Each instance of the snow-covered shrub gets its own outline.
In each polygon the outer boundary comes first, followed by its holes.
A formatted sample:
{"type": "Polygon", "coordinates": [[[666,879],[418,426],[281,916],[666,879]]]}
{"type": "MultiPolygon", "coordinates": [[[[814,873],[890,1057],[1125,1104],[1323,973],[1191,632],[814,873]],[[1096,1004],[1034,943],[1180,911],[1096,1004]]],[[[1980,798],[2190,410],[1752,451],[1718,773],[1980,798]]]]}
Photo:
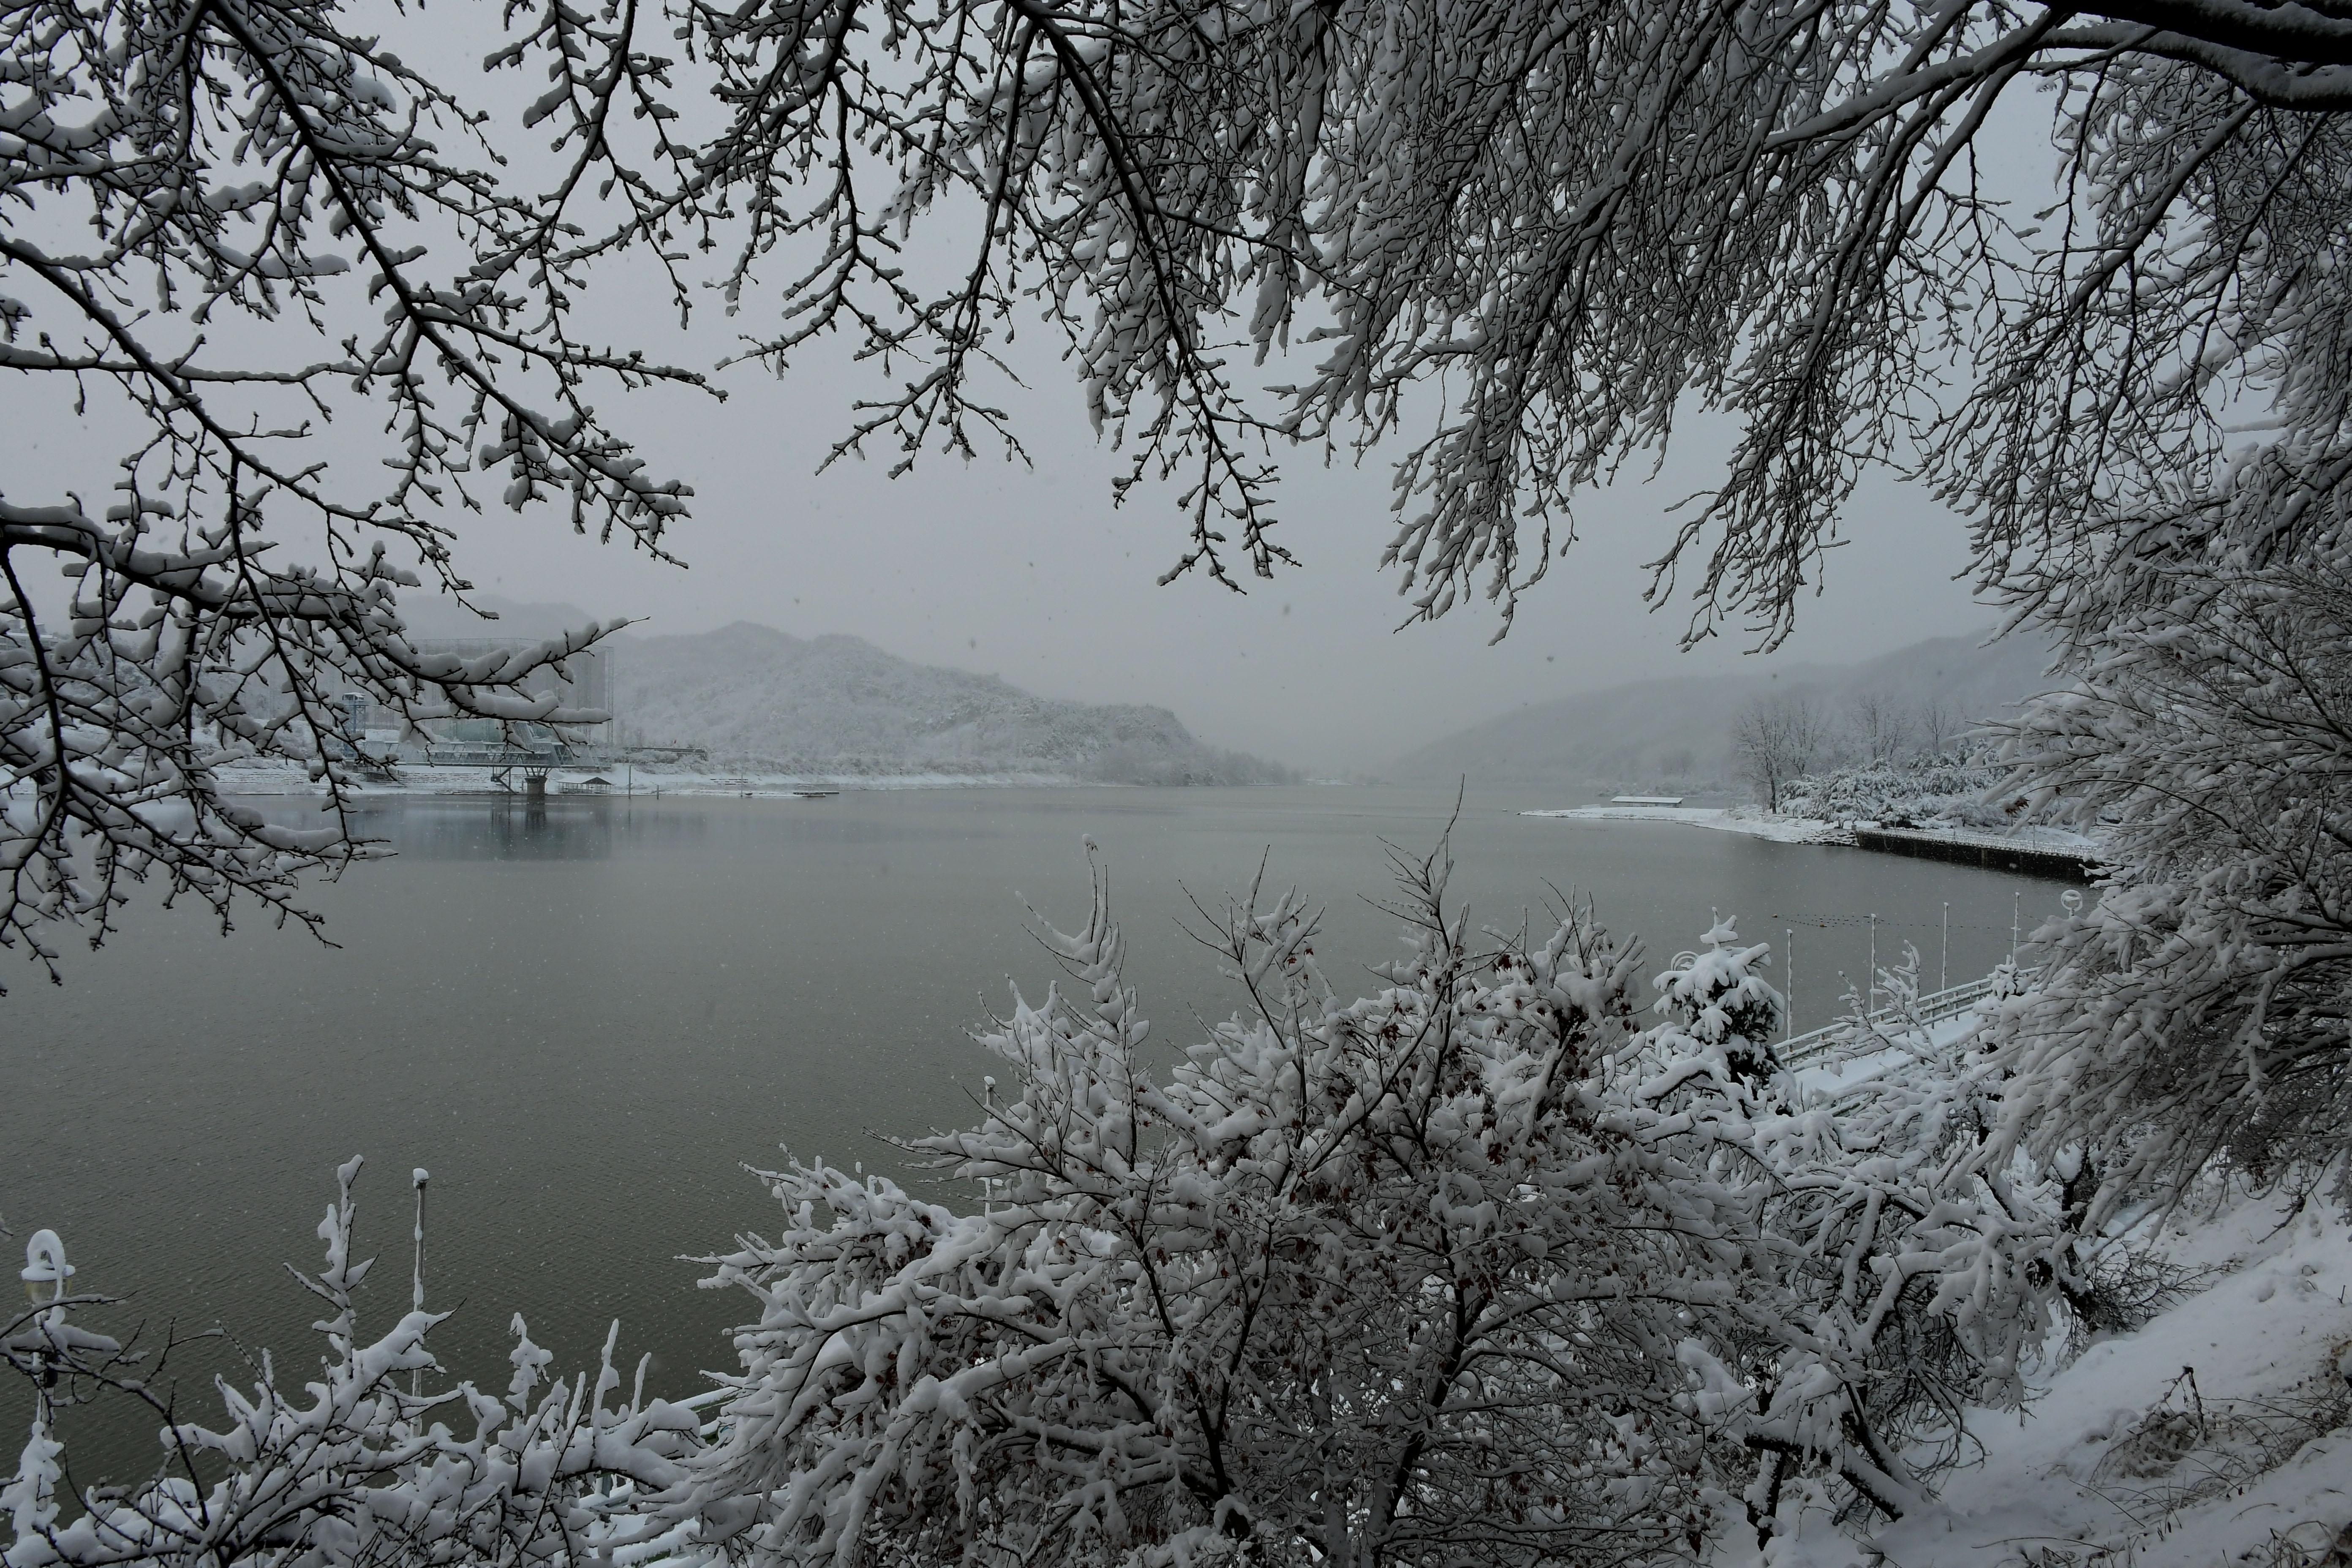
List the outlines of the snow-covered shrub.
{"type": "Polygon", "coordinates": [[[38,1391],[35,1422],[14,1478],[0,1493],[10,1528],[4,1568],[110,1568],[113,1564],[215,1568],[238,1563],[329,1568],[409,1564],[561,1564],[596,1561],[625,1539],[660,1551],[691,1537],[646,1516],[643,1499],[684,1481],[684,1464],[701,1445],[698,1415],[676,1405],[643,1397],[643,1365],[628,1399],[614,1399],[622,1379],[612,1362],[616,1326],[595,1375],[541,1383],[551,1354],[531,1343],[518,1315],[512,1378],[503,1399],[466,1384],[428,1394],[409,1392],[415,1374],[439,1372],[425,1339],[445,1315],[415,1306],[372,1342],[362,1339],[352,1296],[374,1261],[353,1257],[355,1158],[338,1170],[338,1195],[320,1226],[326,1266],[300,1281],[321,1303],[326,1353],[314,1377],[291,1387],[266,1354],[252,1389],[218,1384],[227,1419],[217,1429],[175,1418],[164,1393],[142,1379],[137,1355],[71,1321],[74,1310],[99,1302],[58,1294],[10,1321],[0,1352],[38,1391]],[[51,1414],[58,1402],[105,1395],[139,1401],[156,1416],[171,1461],[163,1474],[135,1489],[91,1489],[70,1511],[57,1492],[65,1472],[51,1414]]]}
{"type": "Polygon", "coordinates": [[[1671,1021],[1644,1039],[1645,1049],[1663,1063],[1672,1062],[1684,1073],[1704,1070],[1717,1083],[1753,1082],[1769,1076],[1780,1067],[1769,1043],[1782,1026],[1786,1001],[1764,980],[1759,967],[1769,962],[1769,945],[1738,948],[1734,922],[1720,921],[1702,937],[1706,951],[1694,953],[1656,979],[1660,995],[1654,1008],[1671,1021]]]}
{"type": "Polygon", "coordinates": [[[1414,945],[1372,997],[1340,1001],[1316,963],[1314,919],[1296,895],[1229,914],[1220,940],[1252,1003],[1158,1082],[1141,1060],[1146,1034],[1102,889],[1082,932],[1045,932],[1073,977],[983,1037],[1011,1081],[981,1126],[916,1143],[988,1191],[979,1213],[957,1214],[882,1180],[797,1163],[773,1177],[789,1228],[719,1263],[761,1303],[726,1445],[702,1469],[712,1498],[763,1497],[754,1550],[815,1558],[874,1534],[919,1560],[1179,1560],[1255,1542],[1260,1551],[1405,1562],[1613,1556],[1696,1541],[1712,1526],[1711,1407],[1691,1403],[1677,1353],[1699,1320],[1738,1319],[1764,1333],[1771,1313],[1743,1284],[1727,1216],[1628,1130],[1609,1125],[1596,1086],[1606,1058],[1631,1046],[1633,959],[1572,921],[1546,942],[1474,956],[1459,920],[1442,914],[1433,871],[1414,909],[1414,945]]]}
{"type": "Polygon", "coordinates": [[[2107,818],[2108,886],[2098,901],[2044,925],[2030,955],[2043,967],[2038,988],[2001,1008],[1997,1033],[2011,1081],[1999,1138],[2048,1163],[2078,1148],[2091,1173],[2090,1226],[2150,1195],[2168,1200],[2218,1164],[2257,1184],[2315,1184],[2343,1172],[2352,1138],[2352,606],[2339,560],[2279,564],[2256,571],[2157,557],[2113,563],[2103,593],[2157,600],[2127,616],[2084,612],[2068,658],[2080,683],[2036,701],[2009,731],[2004,758],[2042,805],[2081,819],[2107,818]]]}
{"type": "Polygon", "coordinates": [[[2017,1399],[2022,1363],[2046,1335],[2071,1255],[2052,1194],[1971,1173],[1976,1127],[1947,1077],[1895,1074],[1847,1108],[1792,1107],[1766,1044],[1781,1005],[1726,921],[1704,954],[1659,977],[1664,1023],[1642,1030],[1632,994],[1639,959],[1573,911],[1547,938],[1474,945],[1436,860],[1405,867],[1410,949],[1372,996],[1341,1001],[1317,963],[1314,919],[1296,895],[1228,911],[1219,941],[1251,1004],[1158,1079],[1102,888],[1084,931],[1044,932],[1071,977],[982,1037],[1008,1080],[979,1126],[913,1143],[987,1195],[971,1213],[814,1161],[772,1174],[787,1228],[715,1262],[760,1302],[722,1445],[697,1462],[697,1506],[764,1557],[816,1562],[872,1537],[908,1561],[1181,1562],[1248,1547],[1267,1560],[1412,1563],[1597,1562],[1684,1550],[1741,1522],[1769,1533],[1787,1478],[1810,1477],[1888,1514],[1916,1504],[1929,1482],[1904,1453],[1950,1458],[1963,1406],[2017,1399]]]}
{"type": "Polygon", "coordinates": [[[2009,809],[2017,797],[1999,795],[2009,770],[1988,763],[1942,757],[1843,767],[1826,773],[1796,778],[1783,786],[1781,811],[1791,816],[1832,821],[1874,821],[1899,826],[1952,826],[2004,828],[2016,824],[2020,815],[2009,809]]]}
{"type": "MultiPolygon", "coordinates": [[[[1784,1004],[1728,920],[1660,975],[1645,1028],[1638,955],[1572,908],[1547,932],[1477,936],[1446,899],[1444,851],[1399,865],[1408,945],[1370,994],[1346,1001],[1324,977],[1312,910],[1297,894],[1228,907],[1215,938],[1249,1004],[1157,1073],[1101,874],[1084,930],[1041,932],[1068,976],[982,1034],[1003,1079],[976,1126],[911,1142],[974,1195],[963,1207],[810,1160],[770,1174],[783,1226],[709,1262],[757,1304],[709,1436],[685,1407],[614,1394],[618,1373],[537,1391],[543,1353],[520,1341],[510,1395],[404,1392],[437,1317],[419,1308],[371,1345],[354,1329],[349,1166],[325,1225],[326,1373],[296,1395],[268,1372],[220,1432],[175,1426],[187,1473],[62,1514],[46,1421],[5,1496],[19,1525],[4,1568],[419,1563],[669,1563],[1339,1562],[1410,1565],[1595,1563],[1692,1553],[1730,1531],[1772,1537],[1800,1500],[1828,1493],[1855,1518],[1910,1511],[1960,1448],[1965,1409],[2010,1404],[2084,1268],[2060,1184],[1979,1159],[1991,1093],[1958,1047],[1902,1064],[1830,1103],[1808,1101],[1769,1050],[1784,1004]]],[[[12,1329],[11,1363],[152,1398],[50,1308],[12,1329]]]]}
{"type": "MultiPolygon", "coordinates": [[[[1803,1340],[1801,1347],[1745,1345],[1739,1375],[1756,1393],[1739,1436],[1764,1458],[1746,1498],[1763,1538],[1783,1519],[1782,1489],[1802,1479],[1800,1494],[1819,1496],[1824,1471],[1851,1488],[1844,1507],[1899,1515],[1916,1505],[1968,1448],[1967,1410],[2018,1405],[2051,1325],[2086,1307],[2105,1310],[2097,1272],[2106,1254],[2086,1245],[2067,1220],[2064,1186],[2017,1164],[1992,1168],[1978,1155],[1998,1089],[1963,1042],[1935,1050],[1908,1005],[1916,995],[1917,953],[1910,949],[1879,977],[1891,1005],[1854,1018],[1853,1052],[1898,1059],[1826,1100],[1806,1098],[1775,1060],[1769,1076],[1723,1074],[1683,1109],[1709,1178],[1738,1193],[1760,1246],[1747,1266],[1771,1275],[1771,1289],[1803,1340]]],[[[1711,1035],[1735,1046],[1721,1059],[1770,1059],[1763,1041],[1734,1039],[1737,1004],[1700,1010],[1692,1044],[1677,1051],[1674,1026],[1653,1031],[1647,1047],[1686,1063],[1704,1055],[1711,1035]]],[[[1732,965],[1719,992],[1727,1001],[1754,992],[1738,984],[1732,965]]],[[[1723,945],[1688,967],[1723,969],[1723,945]]],[[[1660,977],[1670,1006],[1678,989],[1672,975],[1660,977]]]]}

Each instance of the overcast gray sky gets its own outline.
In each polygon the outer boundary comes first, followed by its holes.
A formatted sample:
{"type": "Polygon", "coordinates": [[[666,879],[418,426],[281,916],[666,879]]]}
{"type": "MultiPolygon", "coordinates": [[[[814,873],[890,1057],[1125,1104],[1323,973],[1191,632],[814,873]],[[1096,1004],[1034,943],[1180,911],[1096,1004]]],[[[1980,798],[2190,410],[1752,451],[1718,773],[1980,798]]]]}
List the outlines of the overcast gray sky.
{"type": "MultiPolygon", "coordinates": [[[[1654,483],[1622,482],[1584,509],[1583,537],[1529,597],[1509,638],[1487,647],[1497,623],[1483,604],[1401,632],[1395,574],[1375,570],[1391,531],[1386,465],[1327,471],[1308,458],[1285,468],[1282,540],[1304,563],[1239,595],[1198,575],[1155,585],[1181,544],[1181,521],[1164,491],[1109,504],[1118,456],[1091,443],[1075,386],[1043,380],[1020,413],[1036,467],[932,458],[894,481],[879,459],[811,473],[847,416],[836,384],[814,376],[794,384],[751,378],[721,411],[698,411],[676,461],[697,483],[696,522],[681,538],[694,566],[681,574],[586,549],[563,552],[563,568],[546,584],[509,525],[473,554],[482,579],[520,598],[549,595],[652,617],[652,629],[688,631],[749,618],[796,634],[851,631],[909,658],[989,670],[1048,696],[1166,703],[1206,739],[1315,766],[1368,766],[1486,714],[1575,689],[1670,671],[1723,669],[1741,658],[1738,643],[1678,656],[1685,608],[1647,612],[1642,569],[1665,539],[1665,509],[1710,472],[1696,439],[1654,483]]],[[[1958,523],[1890,482],[1860,499],[1847,522],[1853,543],[1833,555],[1825,596],[1807,605],[1801,633],[1777,659],[1847,660],[1989,623],[1954,576],[1966,557],[1958,523]]]]}
{"type": "MultiPolygon", "coordinates": [[[[1667,507],[1712,479],[1727,427],[1687,417],[1662,476],[1634,475],[1583,504],[1580,541],[1524,602],[1515,632],[1494,647],[1495,616],[1476,601],[1436,625],[1395,631],[1405,605],[1376,563],[1391,532],[1387,460],[1328,471],[1310,455],[1286,457],[1278,537],[1304,563],[1239,596],[1199,575],[1156,586],[1184,539],[1170,491],[1143,489],[1115,511],[1108,481],[1123,461],[1094,439],[1050,333],[1028,325],[1017,354],[1028,388],[1002,391],[1036,466],[926,457],[909,476],[889,479],[890,452],[814,472],[849,422],[852,400],[881,384],[822,351],[782,380],[749,364],[723,374],[724,405],[683,392],[599,395],[604,414],[637,438],[656,470],[687,479],[698,492],[673,542],[688,570],[570,535],[555,508],[462,518],[458,563],[481,587],[516,600],[573,602],[597,616],[645,616],[649,632],[693,632],[749,619],[802,636],[848,631],[907,658],[993,672],[1045,696],[1167,704],[1209,742],[1240,747],[1318,771],[1370,768],[1462,724],[1572,691],[1658,674],[1726,670],[1744,657],[1737,635],[1678,655],[1687,599],[1652,614],[1641,602],[1643,566],[1668,539],[1667,507]]],[[[1849,661],[1931,637],[1981,631],[1994,619],[1954,577],[1966,564],[1962,527],[1918,493],[1879,480],[1853,500],[1822,586],[1777,662],[1849,661]]],[[[0,381],[5,494],[26,504],[71,488],[96,503],[133,427],[100,394],[77,419],[60,384],[0,381]]],[[[709,310],[683,337],[660,291],[609,276],[593,302],[594,328],[654,357],[708,365],[730,344],[731,323],[709,310]]],[[[383,450],[374,417],[343,418],[321,448],[367,484],[383,450]]],[[[917,231],[918,265],[965,258],[950,225],[917,231]]],[[[316,560],[316,542],[295,530],[291,551],[316,560]]],[[[1294,380],[1297,369],[1273,362],[1259,380],[1294,380]]]]}
{"type": "MultiPolygon", "coordinates": [[[[464,518],[459,563],[482,588],[521,601],[567,600],[597,616],[645,616],[648,632],[695,632],[745,619],[802,636],[851,632],[907,658],[992,672],[1045,696],[1167,704],[1204,739],[1317,769],[1373,768],[1416,744],[1516,705],[1651,675],[1727,669],[1744,658],[1736,637],[1677,654],[1688,601],[1652,613],[1642,605],[1643,566],[1667,537],[1667,506],[1709,479],[1722,428],[1688,421],[1660,479],[1622,480],[1581,508],[1582,538],[1530,595],[1508,639],[1487,647],[1497,622],[1482,602],[1402,632],[1395,574],[1375,570],[1391,531],[1386,463],[1326,471],[1311,457],[1288,459],[1280,493],[1281,539],[1304,563],[1239,596],[1200,575],[1155,585],[1182,544],[1182,524],[1165,491],[1144,491],[1114,510],[1108,484],[1120,458],[1091,439],[1076,388],[1049,365],[1014,406],[1035,466],[930,457],[894,481],[884,455],[814,472],[846,425],[855,378],[817,365],[779,380],[751,366],[729,373],[724,405],[677,393],[604,399],[661,471],[688,478],[698,493],[674,540],[687,570],[570,535],[553,508],[464,518]]],[[[1803,605],[1798,634],[1774,662],[1851,661],[1930,637],[1978,631],[1992,618],[1953,577],[1966,563],[1961,525],[1913,490],[1882,480],[1856,497],[1819,597],[1803,605]]],[[[99,400],[83,420],[57,405],[58,388],[18,382],[0,389],[12,442],[24,441],[10,499],[31,501],[25,468],[104,494],[129,426],[99,400]]],[[[371,463],[375,454],[355,438],[338,450],[371,463]]],[[[657,317],[643,331],[656,343],[667,331],[657,317]]]]}

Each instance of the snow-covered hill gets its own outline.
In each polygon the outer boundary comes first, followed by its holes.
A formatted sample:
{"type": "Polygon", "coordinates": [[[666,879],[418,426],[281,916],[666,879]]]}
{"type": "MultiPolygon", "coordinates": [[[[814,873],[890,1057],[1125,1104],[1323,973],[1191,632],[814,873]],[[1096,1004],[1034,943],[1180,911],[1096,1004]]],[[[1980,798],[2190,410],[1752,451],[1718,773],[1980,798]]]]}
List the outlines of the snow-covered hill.
{"type": "Polygon", "coordinates": [[[1852,666],[1801,666],[1769,673],[1677,677],[1617,685],[1516,709],[1415,750],[1387,770],[1398,781],[1445,781],[1465,773],[1473,784],[1541,784],[1565,786],[1668,787],[1678,794],[1734,782],[1739,772],[1731,756],[1733,721],[1743,706],[1759,696],[1806,695],[1834,722],[1858,697],[1874,696],[1907,716],[1933,702],[1963,724],[1991,715],[2042,688],[2045,649],[2021,638],[2007,638],[1988,647],[1970,637],[1935,638],[1852,666]]]}
{"type": "MultiPolygon", "coordinates": [[[[910,662],[845,634],[801,638],[767,626],[740,622],[708,633],[652,637],[625,631],[604,642],[612,669],[612,706],[620,740],[634,744],[703,748],[711,759],[786,774],[1057,774],[1117,783],[1225,784],[1286,782],[1294,775],[1277,763],[1202,744],[1168,709],[1133,704],[1090,704],[1038,697],[992,676],[910,662]]],[[[572,606],[490,604],[500,615],[495,624],[468,620],[436,600],[407,615],[415,635],[543,637],[594,618],[572,606]]]]}

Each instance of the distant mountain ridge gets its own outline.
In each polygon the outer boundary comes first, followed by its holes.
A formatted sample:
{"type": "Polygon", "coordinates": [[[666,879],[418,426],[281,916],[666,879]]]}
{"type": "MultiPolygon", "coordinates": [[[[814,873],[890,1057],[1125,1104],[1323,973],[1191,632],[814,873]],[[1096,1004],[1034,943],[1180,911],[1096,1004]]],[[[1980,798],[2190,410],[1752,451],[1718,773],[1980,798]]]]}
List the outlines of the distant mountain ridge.
{"type": "Polygon", "coordinates": [[[1633,785],[1682,780],[1693,787],[1729,783],[1739,772],[1732,757],[1732,728],[1740,709],[1758,696],[1802,695],[1811,699],[1834,723],[1860,696],[1877,696],[1908,711],[1935,701],[1967,723],[1992,716],[2046,687],[2047,647],[2020,636],[1990,643],[1970,637],[1929,639],[1851,666],[1799,666],[1770,672],[1674,677],[1633,682],[1520,707],[1413,750],[1387,770],[1399,782],[1445,781],[1465,775],[1473,784],[1633,785]]]}
{"type": "MultiPolygon", "coordinates": [[[[1278,763],[1204,745],[1168,708],[1133,704],[1088,704],[1036,696],[994,676],[913,663],[845,633],[803,638],[755,623],[738,622],[707,633],[647,637],[625,630],[600,644],[611,658],[612,707],[621,739],[634,744],[703,747],[713,759],[764,765],[787,773],[1061,773],[1108,783],[1227,784],[1287,782],[1295,775],[1278,763]]],[[[523,605],[487,599],[500,618],[486,623],[441,600],[404,615],[416,637],[544,637],[593,618],[568,605],[523,605]]]]}

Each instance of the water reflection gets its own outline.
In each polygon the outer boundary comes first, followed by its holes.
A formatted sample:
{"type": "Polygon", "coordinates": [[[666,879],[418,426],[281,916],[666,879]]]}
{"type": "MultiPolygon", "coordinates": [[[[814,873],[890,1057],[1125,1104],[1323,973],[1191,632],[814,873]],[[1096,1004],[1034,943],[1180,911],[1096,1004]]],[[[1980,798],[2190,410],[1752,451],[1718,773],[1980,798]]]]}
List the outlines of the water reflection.
{"type": "Polygon", "coordinates": [[[612,858],[617,830],[614,803],[604,798],[584,797],[573,800],[520,801],[515,799],[415,802],[385,826],[397,853],[425,860],[601,860],[612,858]]]}
{"type": "MultiPolygon", "coordinates": [[[[767,850],[796,845],[858,847],[983,840],[1002,836],[981,811],[940,813],[917,820],[898,820],[820,801],[593,795],[541,797],[503,795],[380,799],[364,803],[353,816],[357,832],[411,859],[440,861],[593,861],[634,855],[710,854],[716,841],[767,850]]],[[[290,818],[295,809],[273,802],[264,814],[290,818]]]]}

